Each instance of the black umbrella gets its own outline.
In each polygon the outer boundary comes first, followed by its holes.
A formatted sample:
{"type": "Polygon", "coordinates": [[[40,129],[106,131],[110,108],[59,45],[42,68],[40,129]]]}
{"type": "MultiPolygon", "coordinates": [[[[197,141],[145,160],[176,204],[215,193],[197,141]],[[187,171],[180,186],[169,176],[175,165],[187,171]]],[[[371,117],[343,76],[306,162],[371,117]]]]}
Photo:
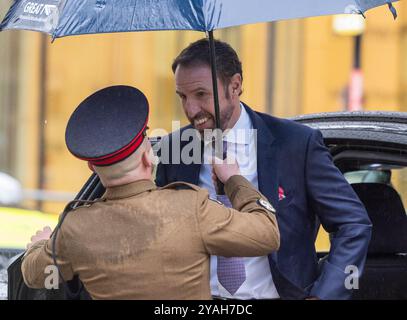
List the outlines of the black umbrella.
{"type": "Polygon", "coordinates": [[[20,29],[37,31],[50,34],[53,39],[67,36],[87,34],[159,30],[193,30],[206,32],[209,39],[214,98],[216,128],[221,128],[219,109],[215,54],[213,30],[252,23],[346,13],[363,15],[365,11],[375,7],[387,4],[396,18],[396,12],[392,4],[395,0],[286,0],[282,1],[274,0],[151,0],[147,1],[133,0],[16,0],[9,10],[0,26],[0,30],[13,29],[20,29]]]}

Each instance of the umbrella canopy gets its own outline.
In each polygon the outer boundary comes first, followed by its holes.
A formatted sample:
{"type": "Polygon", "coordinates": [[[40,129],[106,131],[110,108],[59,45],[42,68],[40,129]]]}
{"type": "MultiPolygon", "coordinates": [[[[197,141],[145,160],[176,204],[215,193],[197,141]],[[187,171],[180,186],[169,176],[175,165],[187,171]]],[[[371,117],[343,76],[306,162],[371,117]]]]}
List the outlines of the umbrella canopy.
{"type": "Polygon", "coordinates": [[[192,30],[208,32],[212,74],[216,128],[221,128],[217,82],[215,50],[212,30],[246,24],[316,16],[347,13],[352,14],[361,14],[370,9],[387,3],[395,18],[397,15],[392,3],[398,0],[68,0],[16,0],[0,25],[0,31],[7,29],[19,29],[43,32],[51,35],[53,39],[66,36],[89,34],[157,30],[192,30]]]}
{"type": "Polygon", "coordinates": [[[223,28],[246,24],[316,16],[346,13],[353,14],[362,14],[369,9],[382,5],[387,4],[396,18],[396,12],[391,3],[399,0],[68,0],[16,0],[0,25],[0,31],[7,29],[19,29],[43,32],[51,35],[53,39],[66,36],[89,34],[157,30],[192,30],[208,32],[213,84],[216,128],[222,128],[220,124],[215,52],[213,37],[213,30],[223,28]]]}
{"type": "Polygon", "coordinates": [[[333,14],[350,13],[362,14],[369,9],[386,4],[394,10],[391,3],[398,0],[68,0],[15,0],[1,25],[0,30],[9,29],[23,29],[43,32],[51,35],[55,38],[73,35],[103,33],[157,30],[186,30],[209,31],[222,28],[246,24],[333,14]]]}

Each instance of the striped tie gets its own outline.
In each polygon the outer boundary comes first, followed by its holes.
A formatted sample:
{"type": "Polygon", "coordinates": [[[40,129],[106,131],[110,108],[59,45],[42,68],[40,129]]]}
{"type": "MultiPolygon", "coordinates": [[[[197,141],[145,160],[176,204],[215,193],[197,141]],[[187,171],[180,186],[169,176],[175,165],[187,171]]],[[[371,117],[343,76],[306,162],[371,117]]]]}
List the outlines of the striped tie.
{"type": "MultiPolygon", "coordinates": [[[[232,295],[234,295],[238,289],[239,289],[246,279],[246,274],[244,262],[244,258],[240,257],[227,257],[217,256],[217,270],[218,280],[221,285],[232,295]]],[[[217,199],[223,203],[227,207],[232,207],[231,203],[229,199],[226,195],[217,195],[217,199]]],[[[223,141],[223,153],[225,159],[227,148],[227,141],[223,141]]]]}

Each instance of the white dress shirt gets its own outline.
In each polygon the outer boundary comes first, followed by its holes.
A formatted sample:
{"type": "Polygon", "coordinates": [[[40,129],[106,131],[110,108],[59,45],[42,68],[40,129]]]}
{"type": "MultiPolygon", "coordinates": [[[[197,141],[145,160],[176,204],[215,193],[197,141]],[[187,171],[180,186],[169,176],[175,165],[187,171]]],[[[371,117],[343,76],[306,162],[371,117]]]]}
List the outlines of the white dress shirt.
{"type": "MultiPolygon", "coordinates": [[[[280,298],[273,281],[267,256],[257,257],[245,257],[244,259],[246,274],[246,280],[233,296],[219,283],[217,275],[217,256],[211,256],[210,265],[210,283],[212,295],[217,296],[236,299],[269,299],[280,298]]],[[[257,153],[256,146],[257,136],[249,116],[246,111],[243,105],[241,105],[241,113],[239,118],[234,127],[228,131],[224,138],[227,143],[227,150],[228,156],[232,154],[236,159],[241,171],[242,175],[258,189],[257,162],[257,153]]],[[[209,158],[212,153],[212,146],[209,141],[204,144],[204,162],[201,167],[199,178],[199,186],[208,190],[211,197],[216,198],[216,192],[211,179],[211,166],[209,163],[209,158]]]]}

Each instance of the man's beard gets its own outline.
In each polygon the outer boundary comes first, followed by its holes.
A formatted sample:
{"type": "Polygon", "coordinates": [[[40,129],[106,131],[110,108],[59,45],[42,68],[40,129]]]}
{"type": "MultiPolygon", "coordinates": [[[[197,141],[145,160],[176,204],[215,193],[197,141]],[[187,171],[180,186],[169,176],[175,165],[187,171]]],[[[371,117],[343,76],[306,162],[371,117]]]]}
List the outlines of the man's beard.
{"type": "MultiPolygon", "coordinates": [[[[220,110],[220,123],[222,131],[226,130],[232,116],[233,115],[234,107],[231,103],[228,103],[225,107],[220,110]]],[[[215,116],[210,113],[205,111],[201,111],[201,112],[197,114],[194,118],[188,118],[189,121],[194,128],[194,124],[196,119],[201,119],[207,116],[208,120],[208,121],[212,121],[214,125],[213,126],[212,128],[208,128],[205,130],[214,130],[216,126],[215,116]]],[[[203,131],[202,133],[200,129],[200,132],[202,135],[203,131]]]]}

